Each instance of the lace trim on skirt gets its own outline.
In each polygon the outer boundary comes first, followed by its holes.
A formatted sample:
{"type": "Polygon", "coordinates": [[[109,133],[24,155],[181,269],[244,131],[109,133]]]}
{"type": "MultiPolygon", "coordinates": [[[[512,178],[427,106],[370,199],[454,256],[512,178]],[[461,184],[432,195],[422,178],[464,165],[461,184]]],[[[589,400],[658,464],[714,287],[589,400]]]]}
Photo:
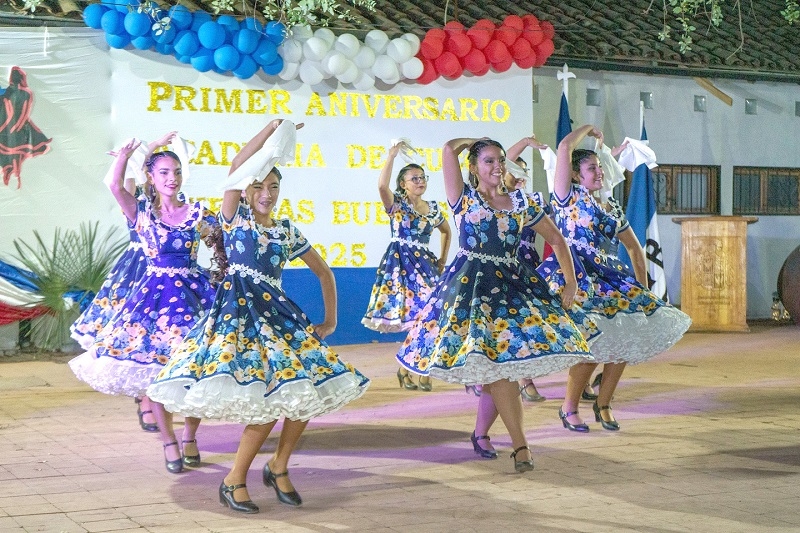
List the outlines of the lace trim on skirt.
{"type": "Polygon", "coordinates": [[[147,388],[155,379],[164,367],[157,363],[146,365],[129,360],[118,360],[112,357],[105,356],[97,357],[92,349],[70,360],[68,364],[77,378],[90,386],[95,390],[106,394],[139,397],[144,395],[147,388]]]}

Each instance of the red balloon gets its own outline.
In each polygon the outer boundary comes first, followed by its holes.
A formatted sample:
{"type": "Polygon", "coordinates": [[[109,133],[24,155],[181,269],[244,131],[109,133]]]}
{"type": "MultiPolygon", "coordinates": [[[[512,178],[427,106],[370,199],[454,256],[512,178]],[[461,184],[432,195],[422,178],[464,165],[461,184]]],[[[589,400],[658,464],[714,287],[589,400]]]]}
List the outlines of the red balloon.
{"type": "MultiPolygon", "coordinates": [[[[466,32],[466,34],[471,41],[474,48],[480,49],[484,49],[486,46],[492,39],[495,29],[495,25],[488,20],[489,25],[484,24],[478,25],[481,21],[478,21],[475,25],[466,32]]],[[[485,18],[480,20],[486,20],[485,18]]]]}
{"type": "Polygon", "coordinates": [[[526,39],[532,46],[536,46],[544,40],[544,34],[538,20],[534,21],[528,22],[527,21],[522,33],[522,37],[526,39]]]}
{"type": "Polygon", "coordinates": [[[543,41],[535,47],[536,55],[542,57],[546,60],[554,51],[554,45],[552,40],[548,39],[543,41]]]}
{"type": "Polygon", "coordinates": [[[540,26],[543,32],[545,39],[553,39],[555,32],[554,26],[550,22],[546,21],[540,22],[540,26]]]}
{"type": "Polygon", "coordinates": [[[457,58],[453,53],[445,51],[442,55],[435,59],[434,62],[436,69],[441,75],[451,78],[461,74],[462,68],[457,58]]]}
{"type": "Polygon", "coordinates": [[[522,18],[524,26],[527,26],[533,24],[539,24],[539,22],[538,18],[534,15],[530,14],[525,14],[522,18]]]}
{"type": "Polygon", "coordinates": [[[427,59],[434,60],[442,54],[444,47],[443,41],[435,38],[429,39],[427,35],[420,44],[420,54],[427,59]]]}
{"type": "Polygon", "coordinates": [[[504,72],[510,69],[510,68],[513,63],[512,59],[509,55],[507,59],[499,62],[492,62],[491,65],[492,69],[496,72],[504,72]]]}
{"type": "Polygon", "coordinates": [[[454,33],[464,33],[465,29],[464,25],[461,23],[455,20],[447,22],[444,26],[444,31],[451,35],[454,33]]]}
{"type": "Polygon", "coordinates": [[[518,28],[510,27],[503,24],[496,29],[494,35],[494,40],[499,40],[507,46],[511,46],[519,37],[522,33],[522,29],[518,28]]]}
{"type": "Polygon", "coordinates": [[[474,74],[478,75],[478,72],[488,69],[488,62],[483,52],[477,49],[472,49],[462,60],[462,64],[464,65],[465,69],[474,74]]]}
{"type": "Polygon", "coordinates": [[[425,40],[429,39],[434,40],[444,41],[448,34],[442,29],[438,28],[434,28],[429,30],[426,34],[424,38],[425,40]]]}
{"type": "Polygon", "coordinates": [[[465,56],[472,48],[472,42],[466,34],[461,34],[451,33],[445,43],[445,49],[460,58],[465,56]]]}
{"type": "Polygon", "coordinates": [[[430,83],[439,77],[439,73],[437,72],[435,67],[432,61],[426,59],[422,59],[423,67],[423,72],[420,77],[416,79],[417,82],[423,84],[428,84],[430,83]]]}
{"type": "Polygon", "coordinates": [[[490,65],[487,63],[484,68],[483,68],[478,71],[471,72],[476,76],[482,76],[486,74],[490,69],[490,65]]]}
{"type": "Polygon", "coordinates": [[[520,38],[509,48],[512,58],[518,62],[521,59],[527,56],[532,52],[533,48],[529,42],[525,38],[520,38]]]}
{"type": "Polygon", "coordinates": [[[505,44],[497,40],[493,40],[484,48],[484,53],[491,64],[507,61],[505,60],[511,60],[511,56],[505,44]]]}
{"type": "Polygon", "coordinates": [[[535,51],[531,50],[529,54],[523,58],[515,60],[515,62],[520,68],[524,69],[528,69],[537,66],[538,57],[535,51]]]}
{"type": "Polygon", "coordinates": [[[524,28],[524,22],[521,16],[511,14],[506,17],[503,22],[503,25],[507,26],[507,27],[516,29],[520,31],[524,28]]]}

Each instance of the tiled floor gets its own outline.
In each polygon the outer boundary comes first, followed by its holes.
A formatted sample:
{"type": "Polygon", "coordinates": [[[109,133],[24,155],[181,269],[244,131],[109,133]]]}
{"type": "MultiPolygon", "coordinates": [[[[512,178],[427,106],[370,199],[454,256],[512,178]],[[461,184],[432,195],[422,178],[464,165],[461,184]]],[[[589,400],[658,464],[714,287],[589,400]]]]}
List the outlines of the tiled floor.
{"type": "MultiPolygon", "coordinates": [[[[216,489],[232,461],[242,427],[217,421],[204,422],[198,435],[204,466],[176,476],[165,471],[158,437],[139,430],[132,400],[95,393],[77,381],[63,362],[0,363],[0,531],[140,531],[157,532],[256,531],[307,532],[345,531],[516,532],[725,532],[800,531],[800,327],[755,325],[749,334],[688,334],[676,347],[648,363],[627,369],[613,403],[622,431],[608,433],[592,422],[590,434],[574,434],[563,429],[556,415],[564,390],[565,374],[551,375],[538,383],[548,402],[525,405],[526,425],[534,449],[535,471],[523,475],[514,474],[508,437],[499,421],[491,435],[502,456],[494,462],[477,458],[468,440],[473,427],[476,399],[461,388],[434,381],[434,392],[403,391],[397,385],[393,355],[397,345],[379,344],[340,347],[341,354],[374,380],[366,395],[340,412],[311,421],[291,464],[291,477],[305,501],[301,509],[279,505],[270,489],[261,484],[259,470],[276,441],[272,436],[254,465],[249,481],[250,494],[262,511],[245,517],[219,505],[216,489]]],[[[591,414],[588,402],[583,408],[584,418],[591,414]]]]}

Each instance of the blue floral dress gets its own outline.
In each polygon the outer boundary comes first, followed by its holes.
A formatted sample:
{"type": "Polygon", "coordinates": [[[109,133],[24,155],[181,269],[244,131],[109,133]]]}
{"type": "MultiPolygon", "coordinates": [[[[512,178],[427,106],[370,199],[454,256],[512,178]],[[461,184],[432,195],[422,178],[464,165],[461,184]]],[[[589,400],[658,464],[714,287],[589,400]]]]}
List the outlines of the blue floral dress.
{"type": "Polygon", "coordinates": [[[84,350],[88,350],[95,341],[95,337],[113,315],[126,301],[134,284],[145,274],[147,264],[143,250],[143,246],[134,228],[129,224],[129,234],[130,242],[110,271],[108,275],[92,301],[70,328],[72,338],[77,341],[84,350]]]}
{"type": "Polygon", "coordinates": [[[189,206],[186,220],[172,227],[156,217],[149,201],[142,197],[138,200],[135,229],[144,247],[147,265],[144,275],[131,290],[131,295],[97,334],[94,344],[85,352],[68,363],[78,378],[102,393],[141,396],[167,362],[172,351],[210,306],[215,292],[204,269],[198,268],[197,255],[200,240],[206,237],[218,223],[213,214],[197,202],[189,206]]]}
{"type": "Polygon", "coordinates": [[[436,202],[428,201],[429,213],[424,215],[416,211],[402,195],[394,194],[394,202],[388,212],[391,219],[391,241],[378,267],[376,279],[372,289],[367,310],[361,323],[370,329],[382,332],[396,332],[409,329],[413,324],[414,319],[426,302],[438,278],[437,258],[428,248],[430,237],[434,229],[443,223],[447,223],[436,202]]]}
{"type": "Polygon", "coordinates": [[[265,424],[282,416],[295,420],[303,420],[336,410],[362,395],[368,387],[369,380],[337,355],[314,331],[312,324],[298,306],[287,297],[281,286],[281,275],[285,263],[309,251],[310,245],[298,229],[287,219],[277,220],[272,228],[255,223],[250,207],[242,203],[232,221],[222,221],[229,267],[208,315],[197,324],[173,353],[171,360],[148,390],[149,397],[164,404],[169,411],[202,418],[217,418],[243,424],[265,424]]]}
{"type": "Polygon", "coordinates": [[[503,379],[535,378],[562,370],[579,362],[592,362],[586,341],[573,322],[550,296],[547,286],[533,269],[518,263],[517,256],[521,231],[524,226],[535,224],[544,213],[537,205],[531,204],[523,191],[516,190],[509,193],[514,206],[508,211],[494,209],[466,182],[461,199],[452,207],[459,234],[459,249],[448,270],[444,273],[396,356],[401,365],[414,373],[435,377],[452,383],[473,384],[491,383],[503,379]]]}
{"type": "MultiPolygon", "coordinates": [[[[610,211],[603,208],[585,187],[573,184],[570,195],[563,200],[552,196],[555,221],[578,260],[575,265],[581,287],[586,295],[582,302],[583,309],[597,324],[603,335],[592,344],[592,355],[600,362],[624,362],[635,364],[646,360],[666,350],[681,338],[691,323],[689,316],[664,302],[636,281],[634,273],[614,255],[606,252],[616,249],[618,233],[627,229],[629,225],[618,205],[610,211]]],[[[555,257],[551,256],[543,261],[538,270],[549,282],[553,291],[559,291],[564,282],[555,257]]]]}

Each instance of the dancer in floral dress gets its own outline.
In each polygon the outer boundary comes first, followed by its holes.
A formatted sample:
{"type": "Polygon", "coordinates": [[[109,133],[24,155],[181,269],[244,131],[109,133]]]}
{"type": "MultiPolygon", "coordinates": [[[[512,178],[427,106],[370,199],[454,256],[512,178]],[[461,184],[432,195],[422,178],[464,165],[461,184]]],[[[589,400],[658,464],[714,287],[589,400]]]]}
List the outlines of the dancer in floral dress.
{"type": "MultiPolygon", "coordinates": [[[[238,512],[255,513],[259,510],[249,497],[245,480],[253,460],[279,418],[284,417],[283,426],[275,454],[264,466],[262,476],[265,485],[273,487],[280,503],[297,506],[303,502],[288,477],[287,469],[290,456],[309,419],[338,409],[364,393],[370,381],[342,359],[322,340],[336,328],[336,290],[333,272],[289,219],[274,219],[271,214],[279,197],[281,174],[269,165],[263,174],[251,176],[255,181],[245,188],[243,200],[241,189],[225,190],[221,215],[228,261],[227,272],[208,315],[188,334],[148,393],[171,410],[189,416],[223,419],[245,425],[232,470],[225,476],[219,488],[220,502],[238,512]],[[281,285],[281,273],[286,262],[299,256],[320,279],[325,309],[324,322],[313,325],[299,307],[286,296],[281,285]]],[[[232,163],[231,174],[251,157],[262,157],[262,147],[283,121],[276,118],[243,147],[232,163]]]]}
{"type": "MultiPolygon", "coordinates": [[[[182,180],[180,162],[177,155],[168,151],[157,152],[148,159],[147,178],[155,193],[152,201],[144,194],[137,199],[122,185],[127,162],[139,143],[134,140],[121,147],[116,158],[115,177],[111,189],[129,222],[133,225],[143,245],[147,263],[145,274],[131,290],[131,295],[97,335],[94,343],[86,352],[71,360],[69,364],[76,376],[99,392],[141,397],[166,363],[172,350],[210,306],[214,292],[207,274],[197,266],[197,254],[200,240],[210,235],[218,224],[215,217],[198,203],[186,204],[178,196],[182,180]]],[[[151,406],[156,417],[163,442],[167,470],[175,474],[183,470],[183,465],[194,466],[200,462],[195,435],[200,422],[198,418],[186,419],[182,436],[183,452],[176,439],[171,416],[159,403],[152,402],[151,406]]]]}
{"type": "MultiPolygon", "coordinates": [[[[556,224],[579,259],[575,266],[579,273],[579,280],[588,296],[582,307],[598,325],[603,334],[592,346],[592,355],[599,361],[605,363],[598,397],[593,406],[596,421],[608,430],[618,430],[619,426],[611,412],[610,402],[626,364],[635,364],[645,361],[666,350],[680,339],[691,323],[688,315],[662,301],[647,289],[647,272],[644,253],[634,233],[623,216],[620,208],[613,209],[594,198],[592,192],[603,187],[603,171],[595,152],[576,148],[586,136],[602,138],[602,133],[590,124],[569,133],[561,142],[558,149],[554,191],[552,197],[556,224]],[[615,238],[626,247],[634,267],[633,272],[615,257],[604,252],[615,238]]],[[[558,413],[566,429],[583,432],[590,430],[578,415],[578,403],[582,392],[597,363],[578,364],[570,370],[564,404],[558,413]]],[[[558,266],[559,258],[549,257],[539,266],[539,272],[547,278],[553,290],[558,291],[564,281],[558,266]]]]}
{"type": "MultiPolygon", "coordinates": [[[[501,189],[505,169],[505,153],[498,142],[487,139],[454,139],[445,144],[442,158],[447,200],[454,212],[459,238],[459,250],[414,324],[397,356],[398,362],[412,372],[462,384],[484,384],[481,400],[490,395],[511,437],[515,470],[521,473],[534,468],[523,427],[523,411],[517,380],[523,377],[537,377],[561,370],[581,361],[592,360],[584,337],[556,300],[551,299],[547,286],[533,270],[518,263],[517,256],[521,229],[527,225],[536,225],[537,232],[553,245],[556,254],[566,263],[571,261],[568,249],[554,225],[537,206],[531,204],[523,191],[501,189]],[[467,148],[471,184],[464,183],[457,155],[467,148]]],[[[571,307],[577,287],[574,277],[560,299],[564,308],[571,307]]],[[[474,451],[485,450],[474,433],[472,437],[474,451]]]]}
{"type": "MultiPolygon", "coordinates": [[[[403,140],[389,148],[389,153],[379,177],[378,187],[380,196],[391,222],[391,241],[380,263],[368,306],[361,323],[370,329],[382,332],[397,332],[409,329],[413,324],[414,319],[427,300],[446,263],[451,237],[450,227],[435,201],[425,201],[422,197],[426,190],[428,177],[421,166],[413,163],[404,166],[398,173],[394,193],[389,187],[394,160],[406,144],[403,140]],[[441,231],[441,250],[438,260],[428,247],[431,235],[434,229],[441,231]]],[[[406,370],[402,368],[397,371],[398,385],[410,390],[417,389],[406,370]]],[[[420,377],[419,388],[428,391],[432,390],[430,378],[420,377]]]]}

